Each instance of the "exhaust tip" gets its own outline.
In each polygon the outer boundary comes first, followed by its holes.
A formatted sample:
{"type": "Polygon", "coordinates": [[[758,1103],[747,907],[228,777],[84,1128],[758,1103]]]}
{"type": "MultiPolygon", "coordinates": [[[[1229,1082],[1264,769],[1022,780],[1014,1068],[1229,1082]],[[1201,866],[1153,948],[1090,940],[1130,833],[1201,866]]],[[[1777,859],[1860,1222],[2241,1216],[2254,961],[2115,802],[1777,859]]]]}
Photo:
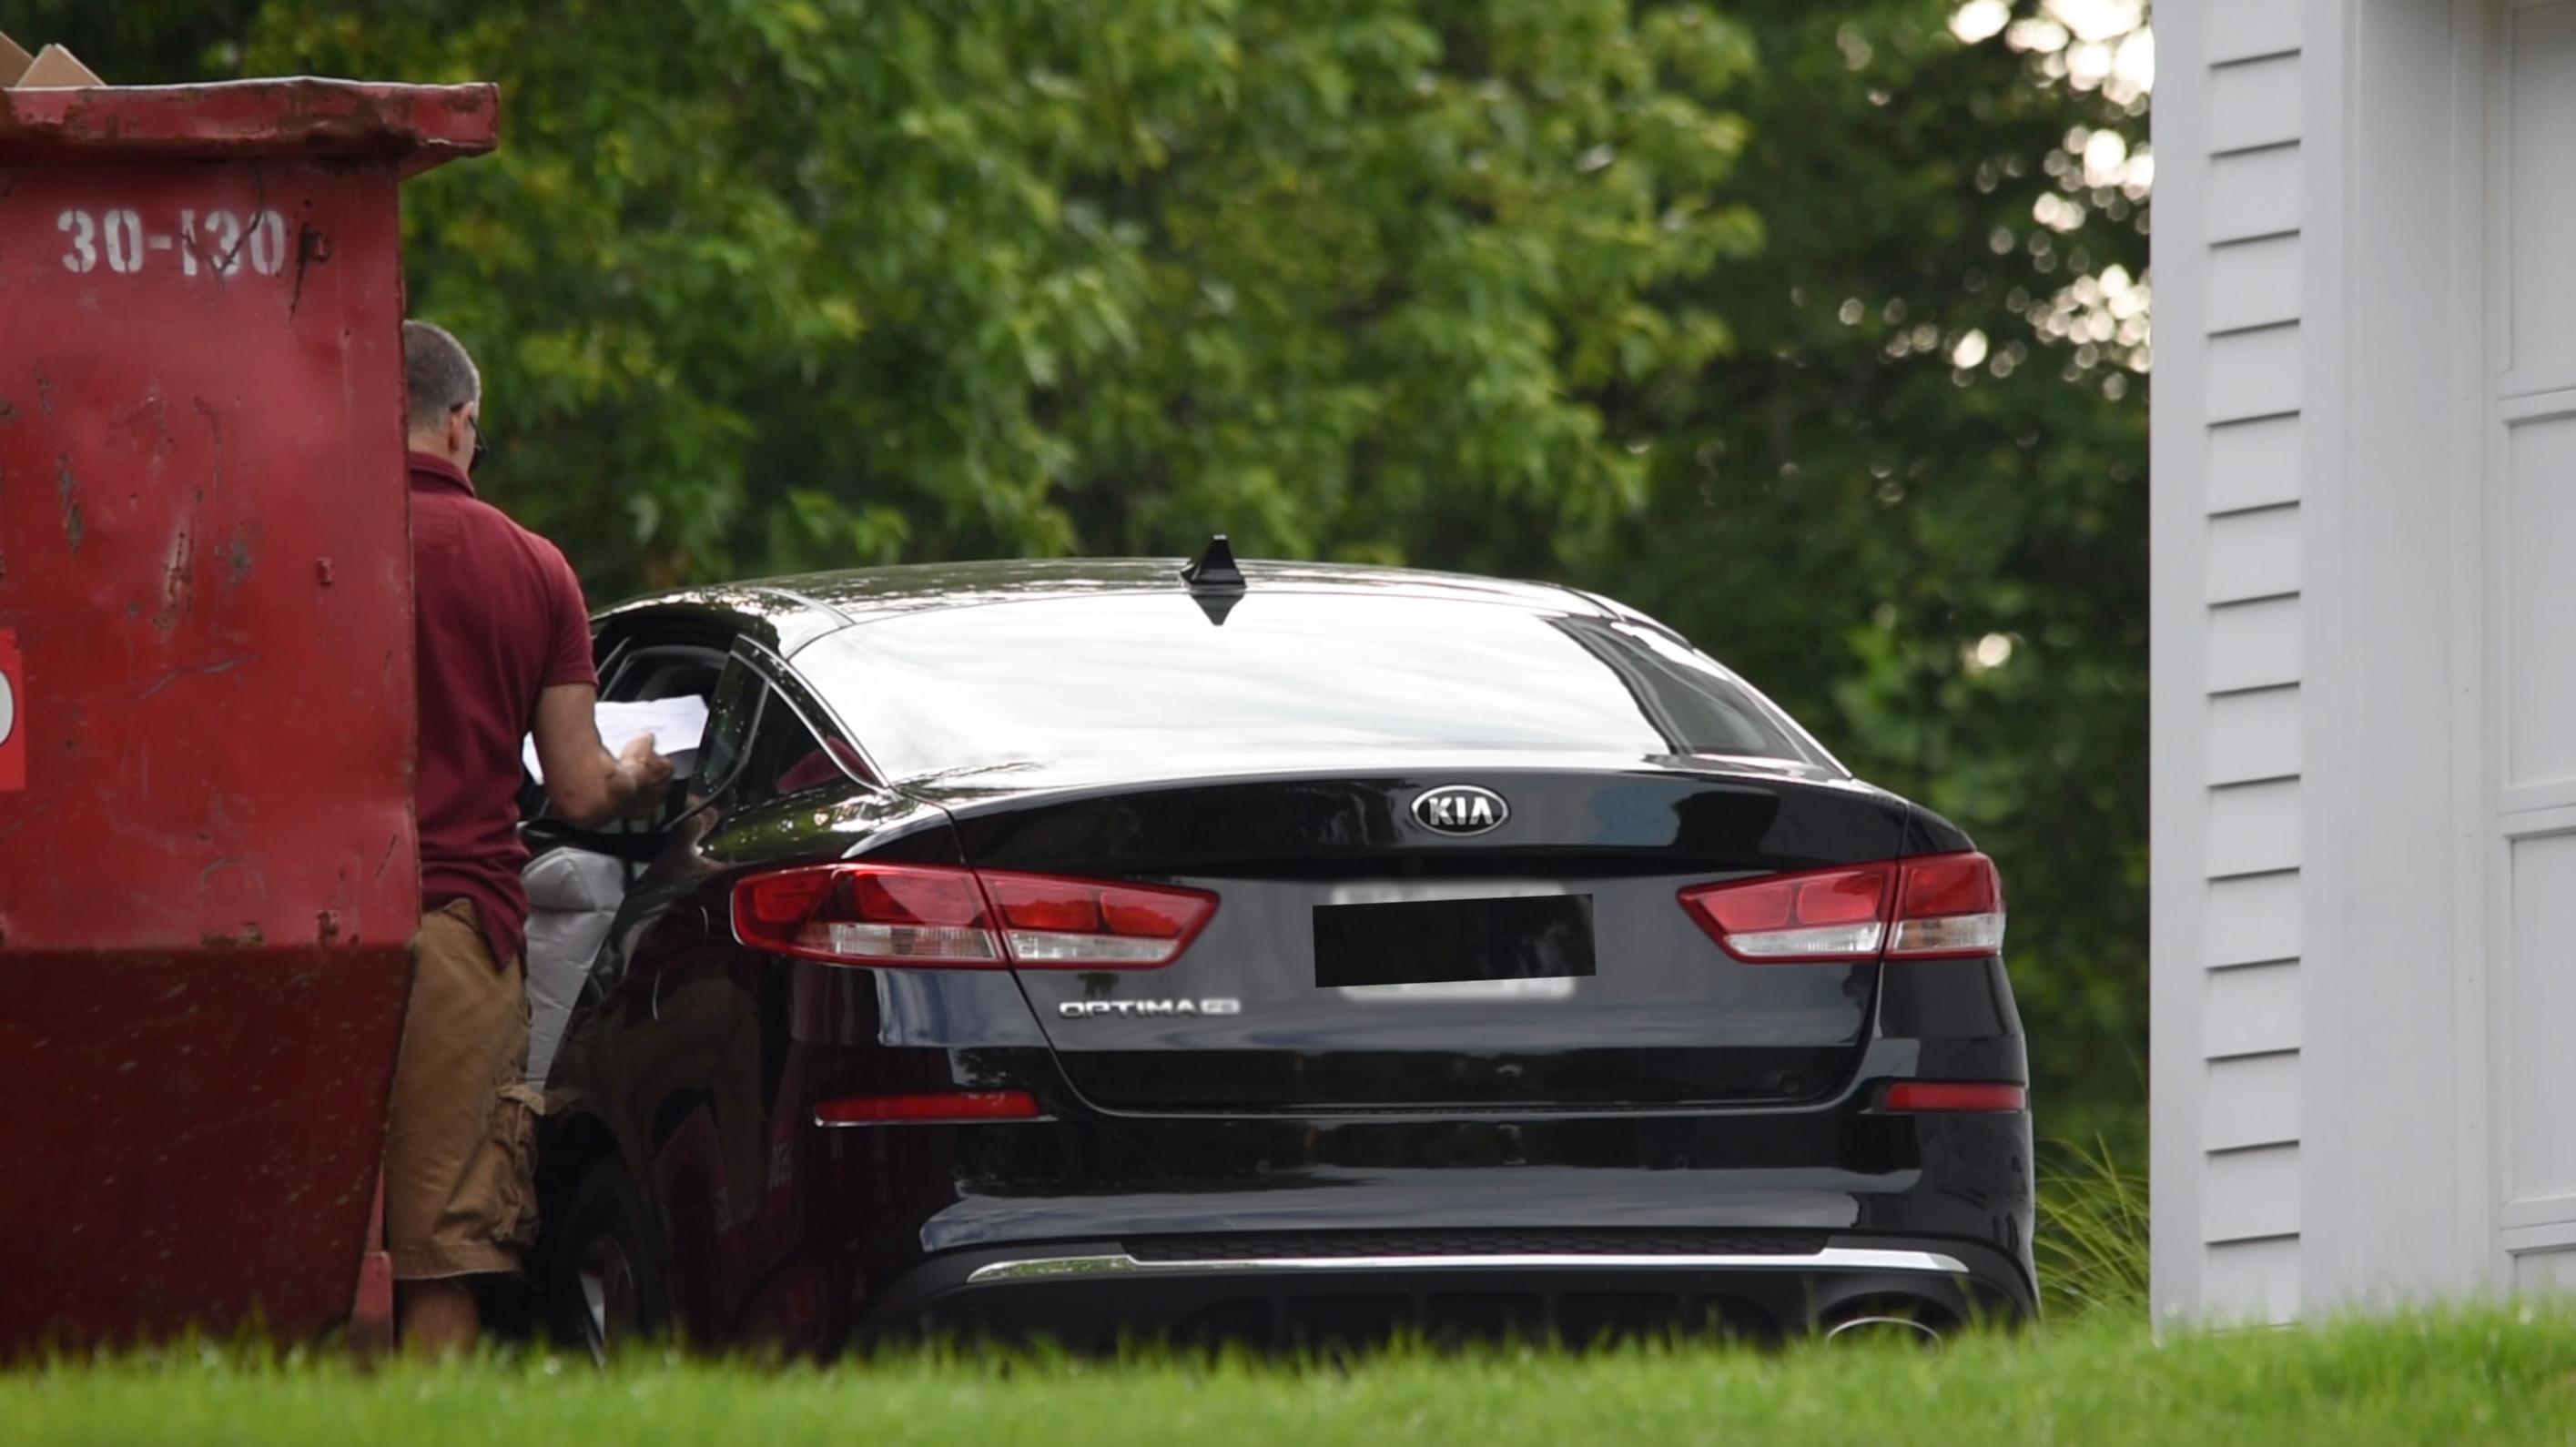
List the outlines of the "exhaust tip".
{"type": "Polygon", "coordinates": [[[1890,1314],[1883,1311],[1873,1311],[1839,1318],[1828,1323],[1823,1334],[1826,1341],[1850,1344],[1889,1341],[1905,1341],[1919,1346],[1934,1347],[1940,1344],[1943,1334],[1930,1324],[1910,1316],[1890,1314]]]}

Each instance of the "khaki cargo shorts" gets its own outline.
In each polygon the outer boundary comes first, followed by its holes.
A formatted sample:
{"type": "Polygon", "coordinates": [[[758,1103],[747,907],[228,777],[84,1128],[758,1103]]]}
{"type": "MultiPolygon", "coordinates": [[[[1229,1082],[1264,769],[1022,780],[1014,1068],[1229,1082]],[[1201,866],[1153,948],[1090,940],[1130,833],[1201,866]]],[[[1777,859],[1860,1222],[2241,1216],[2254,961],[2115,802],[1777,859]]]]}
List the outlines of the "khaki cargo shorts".
{"type": "Polygon", "coordinates": [[[534,1133],[543,1098],[522,1081],[529,1040],[530,1012],[522,962],[495,963],[472,904],[459,899],[424,915],[414,946],[416,969],[394,1080],[385,1149],[386,1239],[396,1279],[418,1280],[516,1271],[536,1232],[532,1162],[534,1133]]]}

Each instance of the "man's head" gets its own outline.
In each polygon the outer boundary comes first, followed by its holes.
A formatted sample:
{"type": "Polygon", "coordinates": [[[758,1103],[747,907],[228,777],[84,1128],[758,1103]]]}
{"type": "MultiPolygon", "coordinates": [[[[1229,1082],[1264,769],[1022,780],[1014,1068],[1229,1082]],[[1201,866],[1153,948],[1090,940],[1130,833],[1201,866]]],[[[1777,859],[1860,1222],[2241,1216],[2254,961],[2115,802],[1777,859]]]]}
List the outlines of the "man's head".
{"type": "Polygon", "coordinates": [[[482,387],[479,372],[465,348],[446,330],[426,322],[405,321],[402,330],[408,399],[407,425],[410,449],[443,457],[470,474],[480,452],[479,410],[482,387]]]}

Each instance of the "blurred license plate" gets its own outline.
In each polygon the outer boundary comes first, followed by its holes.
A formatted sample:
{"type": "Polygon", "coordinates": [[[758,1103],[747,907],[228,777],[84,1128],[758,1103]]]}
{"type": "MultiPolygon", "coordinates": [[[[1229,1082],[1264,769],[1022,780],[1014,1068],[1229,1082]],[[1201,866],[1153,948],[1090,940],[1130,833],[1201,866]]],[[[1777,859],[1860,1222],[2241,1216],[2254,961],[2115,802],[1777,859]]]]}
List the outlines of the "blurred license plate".
{"type": "Polygon", "coordinates": [[[1577,979],[1594,974],[1593,897],[1555,884],[1434,884],[1430,885],[1358,884],[1338,887],[1313,911],[1316,983],[1354,999],[1414,1001],[1562,999],[1574,994],[1577,979]]]}

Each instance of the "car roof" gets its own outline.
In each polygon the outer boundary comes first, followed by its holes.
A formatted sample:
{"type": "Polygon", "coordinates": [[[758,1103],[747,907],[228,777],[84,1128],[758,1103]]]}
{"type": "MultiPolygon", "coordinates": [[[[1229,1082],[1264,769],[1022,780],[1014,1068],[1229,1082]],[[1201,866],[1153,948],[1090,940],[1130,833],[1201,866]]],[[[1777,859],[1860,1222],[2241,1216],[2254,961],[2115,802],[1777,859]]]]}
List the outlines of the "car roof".
{"type": "MultiPolygon", "coordinates": [[[[597,615],[603,624],[639,613],[694,615],[758,632],[781,653],[791,655],[817,638],[851,625],[906,614],[1007,602],[1106,595],[1188,591],[1178,558],[1073,558],[912,564],[814,573],[661,592],[622,603],[597,615]]],[[[1567,586],[1373,565],[1246,560],[1241,562],[1248,592],[1365,593],[1493,604],[1548,611],[1624,616],[1626,611],[1567,586]]]]}

